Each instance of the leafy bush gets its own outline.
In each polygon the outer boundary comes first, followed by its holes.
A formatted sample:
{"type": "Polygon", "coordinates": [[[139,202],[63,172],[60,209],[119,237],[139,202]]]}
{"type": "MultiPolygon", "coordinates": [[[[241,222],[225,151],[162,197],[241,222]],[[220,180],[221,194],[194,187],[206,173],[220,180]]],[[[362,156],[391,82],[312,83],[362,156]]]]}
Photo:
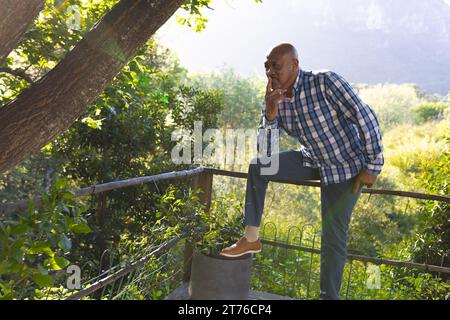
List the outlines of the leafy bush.
{"type": "Polygon", "coordinates": [[[364,86],[357,86],[359,89],[359,93],[364,102],[371,106],[376,112],[382,131],[390,129],[397,125],[407,123],[413,123],[413,116],[411,110],[421,102],[421,98],[417,86],[408,84],[399,85],[391,84],[384,84],[386,85],[364,86]]]}
{"type": "MultiPolygon", "coordinates": [[[[217,255],[222,249],[236,241],[238,237],[242,236],[243,229],[242,212],[242,199],[237,197],[235,193],[228,195],[214,198],[208,211],[203,205],[198,202],[198,197],[194,195],[192,198],[197,205],[190,204],[189,207],[193,210],[188,214],[178,220],[180,227],[188,233],[187,242],[191,243],[199,251],[211,255],[217,255]]],[[[195,195],[199,190],[194,190],[195,195]]]]}
{"type": "Polygon", "coordinates": [[[42,193],[42,206],[36,207],[33,201],[29,202],[28,210],[19,213],[10,219],[0,222],[0,299],[15,299],[34,298],[40,288],[52,287],[64,278],[65,274],[57,272],[65,269],[70,263],[66,257],[72,249],[72,240],[78,234],[87,233],[91,231],[82,214],[88,208],[78,199],[74,198],[74,194],[68,189],[68,182],[62,179],[58,179],[48,194],[42,193]]]}
{"type": "MultiPolygon", "coordinates": [[[[417,237],[412,249],[415,258],[419,261],[427,263],[440,265],[443,256],[447,256],[447,260],[444,260],[444,266],[450,266],[450,222],[449,218],[450,212],[450,204],[437,201],[428,201],[424,203],[420,212],[420,223],[418,229],[417,237]]],[[[446,137],[447,146],[443,151],[441,155],[436,161],[430,162],[422,163],[420,173],[418,173],[421,183],[426,193],[442,195],[448,197],[450,194],[449,182],[450,170],[450,150],[447,145],[450,141],[450,130],[448,130],[446,137]]]]}
{"type": "Polygon", "coordinates": [[[431,103],[423,103],[413,109],[417,119],[416,118],[417,123],[421,124],[428,121],[435,120],[440,120],[450,113],[447,112],[450,110],[450,103],[437,102],[431,103]]]}

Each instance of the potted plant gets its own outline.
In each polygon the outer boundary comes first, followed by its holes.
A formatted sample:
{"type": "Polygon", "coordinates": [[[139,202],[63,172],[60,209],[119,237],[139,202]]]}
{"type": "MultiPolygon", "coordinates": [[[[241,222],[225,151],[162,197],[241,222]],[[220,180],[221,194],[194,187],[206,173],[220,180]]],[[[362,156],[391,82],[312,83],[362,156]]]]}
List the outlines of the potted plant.
{"type": "Polygon", "coordinates": [[[189,228],[193,232],[190,232],[187,241],[192,244],[194,248],[191,263],[191,272],[189,284],[189,299],[226,300],[239,300],[248,299],[252,264],[252,254],[245,255],[237,258],[224,257],[219,254],[221,250],[237,241],[242,235],[243,230],[242,219],[242,201],[233,196],[215,197],[211,204],[211,208],[207,212],[201,207],[194,211],[189,228]]]}

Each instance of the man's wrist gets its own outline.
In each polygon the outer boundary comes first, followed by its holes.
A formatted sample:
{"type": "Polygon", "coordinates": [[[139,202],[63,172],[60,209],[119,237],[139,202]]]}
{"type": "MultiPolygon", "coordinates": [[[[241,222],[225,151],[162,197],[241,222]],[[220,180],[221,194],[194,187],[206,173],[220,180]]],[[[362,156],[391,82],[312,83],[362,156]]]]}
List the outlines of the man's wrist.
{"type": "Polygon", "coordinates": [[[382,169],[370,169],[366,167],[367,168],[363,168],[363,171],[371,175],[372,175],[376,176],[380,174],[381,170],[382,169]]]}
{"type": "Polygon", "coordinates": [[[273,129],[278,128],[278,120],[276,116],[273,120],[268,120],[266,116],[264,114],[263,127],[269,129],[273,129]]]}

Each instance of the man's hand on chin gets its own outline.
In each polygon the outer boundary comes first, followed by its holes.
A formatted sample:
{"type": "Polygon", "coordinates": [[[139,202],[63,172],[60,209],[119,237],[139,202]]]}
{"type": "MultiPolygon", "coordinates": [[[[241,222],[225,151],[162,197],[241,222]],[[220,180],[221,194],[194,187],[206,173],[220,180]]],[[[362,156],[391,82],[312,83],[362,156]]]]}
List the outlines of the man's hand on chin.
{"type": "Polygon", "coordinates": [[[363,169],[358,175],[353,186],[352,191],[355,194],[365,185],[370,188],[375,182],[377,178],[377,175],[374,175],[367,172],[363,169]]]}

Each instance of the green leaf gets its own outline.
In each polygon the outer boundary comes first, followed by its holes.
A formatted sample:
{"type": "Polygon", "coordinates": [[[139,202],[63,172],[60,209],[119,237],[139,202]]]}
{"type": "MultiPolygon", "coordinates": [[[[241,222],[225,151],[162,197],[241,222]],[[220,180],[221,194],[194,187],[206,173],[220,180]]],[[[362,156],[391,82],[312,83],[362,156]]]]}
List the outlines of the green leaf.
{"type": "Polygon", "coordinates": [[[70,262],[66,259],[62,257],[51,257],[51,258],[44,260],[44,266],[49,269],[54,270],[60,270],[64,268],[70,264],[70,262]]]}
{"type": "Polygon", "coordinates": [[[64,192],[62,196],[63,199],[71,199],[76,195],[73,192],[69,191],[65,192],[64,192]]]}
{"type": "Polygon", "coordinates": [[[28,213],[30,214],[34,213],[35,209],[35,205],[34,200],[30,199],[28,203],[28,213]]]}
{"type": "Polygon", "coordinates": [[[57,265],[62,269],[66,268],[70,263],[70,261],[62,257],[55,257],[54,259],[57,265]]]}
{"type": "Polygon", "coordinates": [[[54,254],[50,246],[47,242],[35,242],[31,244],[29,251],[30,254],[34,254],[45,253],[49,255],[49,256],[53,256],[54,254]]]}
{"type": "Polygon", "coordinates": [[[70,250],[72,246],[72,243],[70,239],[64,234],[61,234],[60,236],[60,240],[58,244],[59,247],[65,252],[71,251],[70,250]]]}
{"type": "Polygon", "coordinates": [[[71,214],[71,210],[68,206],[64,205],[62,205],[62,208],[63,212],[68,213],[66,214],[71,214]]]}
{"type": "Polygon", "coordinates": [[[22,248],[26,240],[25,239],[21,239],[19,240],[15,240],[12,245],[11,248],[11,255],[17,262],[21,262],[23,255],[23,253],[22,248]]]}
{"type": "Polygon", "coordinates": [[[12,232],[11,230],[12,235],[19,236],[17,235],[25,234],[28,230],[29,226],[23,223],[18,225],[17,224],[14,228],[13,226],[12,232]]]}
{"type": "Polygon", "coordinates": [[[32,277],[33,280],[38,286],[43,287],[49,287],[53,285],[54,281],[54,279],[49,275],[37,274],[32,277]]]}
{"type": "Polygon", "coordinates": [[[169,97],[168,96],[165,96],[161,97],[160,101],[165,104],[168,104],[169,102],[169,97]]]}
{"type": "Polygon", "coordinates": [[[68,184],[68,181],[64,179],[59,178],[55,183],[54,188],[57,190],[61,190],[65,188],[68,184]]]}
{"type": "Polygon", "coordinates": [[[9,261],[1,261],[0,264],[0,275],[5,274],[10,272],[11,267],[12,263],[9,261]]]}
{"type": "Polygon", "coordinates": [[[101,129],[103,119],[97,119],[97,120],[92,118],[88,116],[82,119],[81,122],[87,124],[89,128],[90,127],[94,129],[101,129]]]}
{"type": "Polygon", "coordinates": [[[51,203],[48,195],[47,195],[44,191],[41,195],[44,206],[47,208],[51,207],[51,203]]]}
{"type": "Polygon", "coordinates": [[[77,234],[86,233],[87,233],[91,232],[91,228],[86,224],[72,224],[70,228],[71,231],[77,234]]]}
{"type": "Polygon", "coordinates": [[[12,229],[13,228],[9,225],[7,225],[4,232],[5,233],[5,237],[7,237],[7,238],[11,235],[12,229]]]}
{"type": "Polygon", "coordinates": [[[137,75],[136,72],[132,71],[131,70],[130,74],[133,80],[136,80],[137,79],[137,75]]]}
{"type": "Polygon", "coordinates": [[[84,213],[85,212],[89,209],[89,206],[83,204],[79,204],[81,205],[77,208],[77,213],[80,214],[84,213]]]}
{"type": "Polygon", "coordinates": [[[20,273],[22,269],[26,268],[26,265],[23,264],[23,262],[13,262],[12,264],[11,262],[10,270],[9,268],[8,273],[20,273]]]}

